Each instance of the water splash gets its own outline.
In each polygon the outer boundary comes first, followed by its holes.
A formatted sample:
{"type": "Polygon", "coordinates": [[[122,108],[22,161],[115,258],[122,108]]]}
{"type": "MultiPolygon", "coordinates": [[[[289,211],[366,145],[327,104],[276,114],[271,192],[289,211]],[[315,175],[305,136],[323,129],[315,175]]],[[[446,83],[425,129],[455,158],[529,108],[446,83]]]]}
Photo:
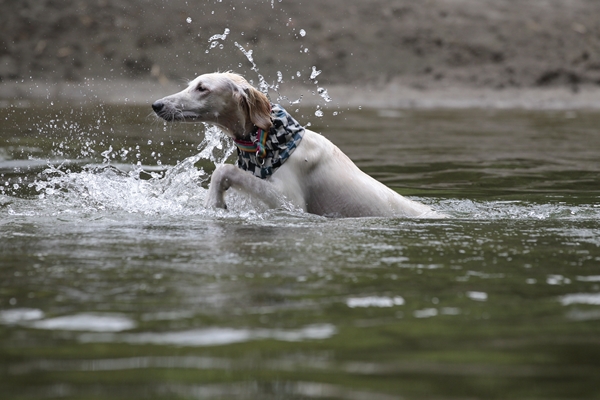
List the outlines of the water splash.
{"type": "MultiPolygon", "coordinates": [[[[230,139],[215,127],[206,126],[204,139],[198,148],[199,152],[172,166],[162,164],[159,151],[152,152],[151,157],[156,161],[156,165],[145,165],[142,149],[146,145],[123,146],[114,144],[109,138],[115,133],[112,128],[105,128],[110,123],[102,108],[94,126],[84,127],[57,117],[37,127],[40,135],[51,136],[57,131],[70,132],[53,145],[52,154],[56,157],[49,159],[30,159],[28,165],[47,165],[33,182],[24,180],[20,175],[6,180],[0,187],[0,195],[27,197],[34,196],[47,204],[63,204],[80,211],[119,210],[134,213],[203,213],[207,211],[203,208],[210,172],[196,166],[201,160],[209,160],[216,166],[225,162],[235,149],[230,139]]],[[[284,99],[279,93],[280,85],[284,83],[284,72],[277,71],[276,81],[270,83],[260,72],[251,49],[247,49],[236,41],[236,46],[251,64],[251,68],[258,76],[258,89],[267,95],[271,90],[278,93],[278,102],[284,99]]],[[[223,32],[209,36],[209,49],[222,48],[232,31],[226,27],[223,32]]],[[[257,210],[262,208],[240,195],[229,196],[230,211],[236,209],[235,204],[257,210]]],[[[331,101],[326,89],[318,86],[317,92],[325,102],[331,101]]],[[[321,72],[313,65],[309,80],[316,84],[316,78],[321,72]]],[[[323,111],[319,105],[314,115],[323,117],[323,111]]],[[[299,105],[303,95],[289,104],[299,105]]],[[[306,30],[298,30],[299,37],[306,36],[306,30]]],[[[186,17],[186,23],[192,23],[192,17],[186,17]]],[[[302,74],[298,70],[295,74],[299,79],[302,74]]],[[[166,124],[162,131],[167,131],[166,124]]]]}
{"type": "MultiPolygon", "coordinates": [[[[216,127],[207,125],[203,140],[198,147],[199,152],[172,166],[153,166],[143,165],[139,160],[141,152],[139,145],[134,148],[117,150],[111,145],[100,153],[102,160],[101,164],[87,163],[81,166],[66,159],[57,164],[50,162],[35,181],[27,186],[37,194],[37,198],[54,210],[69,210],[75,212],[90,212],[108,210],[121,210],[132,213],[155,214],[200,214],[208,212],[204,206],[209,177],[208,173],[195,165],[202,160],[208,160],[216,167],[224,163],[231,155],[235,148],[231,140],[216,127]],[[136,165],[127,162],[127,157],[131,150],[135,152],[136,165]]],[[[13,189],[13,194],[21,190],[20,186],[13,189]]],[[[235,199],[232,206],[235,210],[235,199]]]]}
{"type": "Polygon", "coordinates": [[[47,179],[35,182],[35,187],[39,197],[49,209],[59,212],[66,210],[71,213],[117,210],[121,210],[131,213],[153,214],[164,213],[177,214],[203,211],[201,207],[204,200],[204,191],[200,189],[197,182],[203,182],[207,177],[203,171],[187,169],[185,172],[162,179],[155,176],[148,180],[141,178],[141,169],[127,173],[111,165],[87,165],[79,172],[74,172],[51,166],[43,172],[47,179]]]}
{"type": "MultiPolygon", "coordinates": [[[[268,94],[269,90],[272,89],[276,91],[279,89],[279,80],[277,84],[270,85],[259,71],[258,67],[253,58],[252,53],[253,55],[253,50],[246,50],[242,45],[237,42],[233,44],[245,55],[247,59],[252,65],[251,70],[257,74],[259,81],[258,89],[264,94],[268,94]]],[[[282,75],[278,75],[282,80],[282,75]]]]}
{"type": "Polygon", "coordinates": [[[230,33],[230,29],[226,27],[223,34],[216,34],[212,36],[207,40],[210,42],[211,42],[215,40],[225,40],[230,33]]]}
{"type": "Polygon", "coordinates": [[[317,70],[316,67],[316,66],[312,66],[312,69],[309,80],[315,80],[322,72],[321,70],[317,70]]]}
{"type": "MultiPolygon", "coordinates": [[[[281,71],[277,71],[277,79],[272,82],[261,73],[257,64],[254,58],[253,50],[245,48],[238,40],[233,43],[242,53],[250,63],[251,69],[256,75],[258,79],[257,88],[263,93],[268,95],[270,90],[277,94],[276,102],[281,103],[286,101],[292,104],[298,104],[303,100],[303,95],[295,100],[291,100],[280,93],[280,86],[284,81],[284,75],[281,71]]],[[[208,39],[209,45],[205,52],[208,53],[215,48],[224,49],[226,40],[231,33],[230,28],[225,28],[223,34],[214,34],[208,39]]],[[[290,17],[286,24],[298,40],[306,37],[307,33],[306,29],[295,29],[291,23],[292,19],[290,17]]],[[[326,89],[322,87],[318,87],[316,92],[327,104],[332,101],[326,89]]],[[[315,85],[319,84],[316,78],[322,72],[313,65],[309,80],[315,85]]],[[[300,78],[301,76],[300,71],[291,74],[291,79],[300,78]]],[[[308,49],[302,43],[301,48],[301,53],[308,53],[308,49]]],[[[239,68],[243,68],[243,63],[238,63],[239,68]]],[[[274,7],[274,0],[271,0],[271,6],[274,7]]],[[[247,78],[250,83],[255,84],[251,79],[247,78]]],[[[244,36],[243,31],[239,35],[244,36]]],[[[318,115],[322,111],[317,111],[318,115]]],[[[313,95],[316,93],[312,90],[313,95]]]]}
{"type": "Polygon", "coordinates": [[[322,87],[318,87],[317,92],[326,102],[331,102],[332,100],[328,93],[327,89],[326,89],[322,87]]]}
{"type": "Polygon", "coordinates": [[[219,47],[219,49],[223,49],[224,47],[223,43],[219,42],[219,40],[224,41],[230,33],[230,29],[226,27],[223,34],[216,34],[212,36],[207,40],[210,44],[209,49],[206,50],[206,53],[208,53],[210,49],[215,49],[213,48],[219,47]]]}

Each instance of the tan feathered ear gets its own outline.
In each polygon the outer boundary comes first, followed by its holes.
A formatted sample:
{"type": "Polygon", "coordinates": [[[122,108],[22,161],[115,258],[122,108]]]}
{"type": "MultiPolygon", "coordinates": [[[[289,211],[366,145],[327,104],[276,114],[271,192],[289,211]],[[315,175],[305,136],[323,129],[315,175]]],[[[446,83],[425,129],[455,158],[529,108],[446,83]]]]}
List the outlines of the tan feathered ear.
{"type": "Polygon", "coordinates": [[[271,116],[271,105],[267,96],[258,90],[251,86],[244,88],[245,95],[244,98],[248,107],[249,116],[254,125],[266,131],[268,131],[272,125],[271,116]]]}

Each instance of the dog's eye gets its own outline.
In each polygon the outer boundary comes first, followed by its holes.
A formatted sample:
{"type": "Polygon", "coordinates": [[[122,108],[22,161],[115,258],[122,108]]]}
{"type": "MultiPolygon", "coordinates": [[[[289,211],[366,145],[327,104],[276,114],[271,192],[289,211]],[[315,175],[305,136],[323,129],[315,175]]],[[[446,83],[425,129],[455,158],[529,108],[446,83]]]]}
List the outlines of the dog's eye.
{"type": "Polygon", "coordinates": [[[204,92],[208,90],[202,85],[204,84],[199,84],[196,89],[196,90],[200,92],[204,92]]]}

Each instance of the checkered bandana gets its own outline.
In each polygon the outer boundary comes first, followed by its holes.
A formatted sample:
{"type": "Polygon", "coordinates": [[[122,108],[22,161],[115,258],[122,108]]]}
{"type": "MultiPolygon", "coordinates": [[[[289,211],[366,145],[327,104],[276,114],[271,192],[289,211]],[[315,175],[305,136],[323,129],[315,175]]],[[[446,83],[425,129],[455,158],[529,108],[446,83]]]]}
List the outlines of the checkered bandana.
{"type": "Polygon", "coordinates": [[[234,140],[238,152],[237,166],[243,170],[251,172],[254,176],[265,179],[272,175],[289,157],[300,143],[304,134],[305,130],[284,108],[277,104],[271,104],[271,119],[273,124],[268,132],[258,129],[250,135],[250,141],[234,140]]]}

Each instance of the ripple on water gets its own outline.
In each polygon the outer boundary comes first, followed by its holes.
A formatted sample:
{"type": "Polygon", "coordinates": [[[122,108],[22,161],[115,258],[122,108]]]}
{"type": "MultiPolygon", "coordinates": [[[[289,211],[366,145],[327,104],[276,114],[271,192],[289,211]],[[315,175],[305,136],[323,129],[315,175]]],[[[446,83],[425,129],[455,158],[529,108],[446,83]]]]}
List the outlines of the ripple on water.
{"type": "Polygon", "coordinates": [[[23,325],[31,328],[49,330],[83,331],[100,332],[117,332],[136,328],[136,324],[132,319],[120,314],[92,313],[82,313],[51,318],[44,318],[45,314],[42,310],[27,308],[13,308],[15,309],[0,310],[0,324],[11,325],[23,325]]]}
{"type": "Polygon", "coordinates": [[[38,320],[44,317],[44,313],[42,310],[29,308],[13,308],[15,309],[0,310],[0,323],[8,325],[18,324],[31,321],[38,320]]]}
{"type": "Polygon", "coordinates": [[[135,328],[137,323],[124,315],[116,314],[79,313],[78,314],[38,320],[27,325],[33,328],[50,330],[85,331],[98,332],[118,332],[135,328]]]}
{"type": "Polygon", "coordinates": [[[404,305],[405,301],[403,297],[399,296],[391,297],[369,296],[367,297],[356,297],[348,298],[346,301],[347,306],[351,308],[382,307],[390,307],[404,305]]]}
{"type": "Polygon", "coordinates": [[[333,324],[308,325],[298,329],[261,329],[239,328],[215,327],[182,331],[175,331],[158,333],[148,332],[125,334],[84,334],[79,337],[80,341],[85,343],[104,342],[120,342],[132,344],[146,344],[188,346],[215,346],[246,342],[253,340],[271,339],[289,342],[295,342],[309,340],[327,339],[336,334],[337,330],[333,324]]]}
{"type": "Polygon", "coordinates": [[[525,201],[477,201],[466,199],[451,199],[435,202],[438,209],[451,217],[463,219],[490,220],[537,220],[560,219],[579,219],[600,218],[600,209],[593,204],[587,205],[580,205],[574,206],[559,202],[541,203],[525,201]]]}
{"type": "MultiPolygon", "coordinates": [[[[228,212],[205,209],[204,204],[206,199],[209,176],[202,168],[198,168],[193,164],[207,155],[202,152],[172,167],[168,167],[160,173],[146,171],[143,167],[127,168],[120,169],[118,165],[88,165],[75,172],[63,167],[48,167],[43,173],[44,179],[39,179],[28,185],[37,193],[36,197],[24,203],[20,198],[4,194],[0,199],[0,207],[6,208],[11,215],[51,215],[65,213],[77,214],[110,211],[121,211],[133,214],[151,214],[169,216],[194,215],[212,218],[249,217],[272,218],[273,212],[268,213],[263,204],[235,191],[228,193],[228,212]]],[[[414,198],[447,215],[452,219],[486,221],[511,220],[580,220],[600,218],[600,208],[593,205],[568,205],[563,202],[542,203],[525,201],[478,201],[467,199],[446,199],[414,198]]],[[[598,241],[595,232],[582,232],[578,235],[587,236],[585,240],[598,241]]],[[[287,207],[285,211],[294,211],[292,207],[287,207]]],[[[386,229],[380,225],[372,229],[386,229]]]]}
{"type": "Polygon", "coordinates": [[[577,293],[565,295],[560,297],[559,300],[561,304],[566,306],[576,304],[600,305],[600,293],[577,293]]]}

